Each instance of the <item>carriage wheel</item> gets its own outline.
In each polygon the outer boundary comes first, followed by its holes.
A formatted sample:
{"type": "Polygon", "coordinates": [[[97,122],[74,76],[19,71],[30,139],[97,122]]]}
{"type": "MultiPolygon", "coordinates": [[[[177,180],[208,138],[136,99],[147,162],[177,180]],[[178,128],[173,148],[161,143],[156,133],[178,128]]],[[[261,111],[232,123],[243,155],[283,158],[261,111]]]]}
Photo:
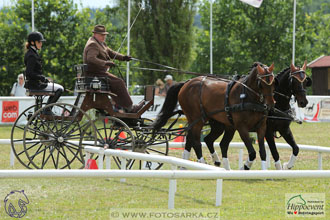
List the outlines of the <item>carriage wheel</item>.
{"type": "MultiPolygon", "coordinates": [[[[97,138],[97,146],[108,149],[133,150],[135,143],[135,138],[132,132],[125,122],[117,118],[109,116],[101,117],[97,119],[94,123],[96,128],[97,138]]],[[[116,164],[120,169],[121,162],[118,157],[113,157],[116,164]]],[[[127,169],[130,165],[132,160],[128,159],[126,162],[127,169]]]]}
{"type": "Polygon", "coordinates": [[[24,130],[28,120],[33,116],[35,109],[38,105],[33,105],[26,109],[19,115],[14,124],[11,131],[11,146],[14,154],[17,159],[21,164],[27,168],[32,169],[34,168],[31,163],[29,159],[26,156],[23,144],[23,138],[24,130]]]}
{"type": "MultiPolygon", "coordinates": [[[[136,142],[134,151],[143,152],[150,154],[161,155],[166,156],[168,155],[169,147],[169,146],[167,134],[168,133],[160,131],[156,133],[155,134],[151,128],[151,125],[153,121],[149,119],[142,119],[142,121],[141,125],[134,128],[134,130],[136,134],[136,142]],[[166,145],[164,146],[156,146],[158,145],[166,145]]],[[[132,161],[129,168],[133,166],[134,162],[138,162],[138,167],[139,169],[143,169],[156,170],[161,168],[163,164],[163,163],[154,162],[148,161],[143,161],[137,160],[139,161],[132,161]]]]}
{"type": "Polygon", "coordinates": [[[96,145],[96,132],[92,121],[86,113],[76,106],[64,103],[55,103],[43,107],[36,112],[29,120],[24,130],[23,141],[23,146],[27,157],[35,169],[49,169],[53,168],[57,169],[72,168],[81,168],[84,164],[84,160],[82,151],[85,145],[96,145]],[[52,114],[45,115],[44,113],[46,109],[51,109],[52,114]],[[75,112],[75,114],[71,114],[71,112],[75,112]]]}

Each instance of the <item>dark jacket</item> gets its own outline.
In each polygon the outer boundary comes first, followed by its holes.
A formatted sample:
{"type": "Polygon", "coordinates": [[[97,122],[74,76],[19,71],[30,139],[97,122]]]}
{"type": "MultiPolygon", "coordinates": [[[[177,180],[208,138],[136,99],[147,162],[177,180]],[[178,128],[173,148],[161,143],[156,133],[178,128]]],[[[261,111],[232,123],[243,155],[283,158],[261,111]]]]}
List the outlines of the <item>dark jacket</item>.
{"type": "Polygon", "coordinates": [[[91,37],[87,42],[84,49],[83,56],[83,62],[88,65],[87,71],[87,75],[98,76],[105,76],[107,71],[109,67],[105,65],[107,60],[108,61],[109,61],[115,57],[115,59],[122,61],[124,56],[121,54],[116,52],[111,49],[104,43],[99,42],[98,40],[93,37],[91,37]]]}
{"type": "Polygon", "coordinates": [[[37,90],[46,88],[48,84],[47,82],[48,82],[44,75],[42,73],[42,62],[36,50],[30,47],[26,53],[24,58],[25,68],[26,66],[25,74],[26,80],[25,84],[25,88],[29,89],[33,89],[37,90]]]}

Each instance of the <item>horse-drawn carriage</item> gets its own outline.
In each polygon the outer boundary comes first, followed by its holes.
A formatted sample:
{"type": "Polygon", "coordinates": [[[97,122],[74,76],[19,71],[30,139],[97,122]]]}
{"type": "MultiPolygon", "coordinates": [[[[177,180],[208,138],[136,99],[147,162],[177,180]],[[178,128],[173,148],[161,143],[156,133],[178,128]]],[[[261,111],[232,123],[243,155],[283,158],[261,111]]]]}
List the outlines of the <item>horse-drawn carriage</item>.
{"type": "MultiPolygon", "coordinates": [[[[43,97],[55,94],[51,92],[29,91],[30,95],[36,97],[36,104],[28,108],[18,117],[12,129],[11,140],[12,148],[16,157],[25,167],[38,169],[49,168],[81,168],[84,164],[84,146],[89,145],[105,148],[122,149],[167,155],[169,146],[168,141],[178,134],[178,130],[183,130],[188,134],[183,158],[188,160],[193,147],[199,162],[205,162],[202,153],[200,139],[201,129],[208,121],[212,131],[205,139],[215,165],[220,166],[219,158],[213,147],[213,143],[224,131],[224,136],[220,144],[225,169],[230,169],[227,154],[228,147],[237,129],[248,150],[249,157],[243,168],[249,170],[257,155],[248,136],[248,131],[256,131],[258,135],[259,149],[262,165],[262,170],[266,168],[266,153],[264,143],[265,136],[275,161],[276,169],[282,169],[274,140],[274,132],[278,131],[294,149],[289,162],[283,165],[288,169],[292,168],[298,154],[299,149],[293,138],[289,125],[293,118],[287,112],[290,108],[289,103],[290,97],[294,95],[300,107],[305,107],[307,103],[306,96],[306,88],[312,84],[305,72],[306,62],[302,68],[296,67],[292,64],[275,77],[273,73],[273,65],[269,67],[256,62],[252,67],[249,75],[240,79],[230,81],[213,77],[198,77],[186,82],[178,83],[168,91],[163,107],[156,122],[140,116],[153,105],[154,97],[154,86],[146,86],[144,100],[146,104],[138,113],[124,113],[117,111],[110,97],[116,94],[111,93],[105,80],[101,78],[77,77],[77,89],[78,95],[74,104],[58,103],[47,105],[43,103],[43,97]],[[173,129],[174,121],[167,129],[161,128],[166,124],[167,120],[178,112],[174,110],[178,100],[187,118],[189,126],[183,129],[173,129]],[[97,113],[93,120],[87,112],[91,109],[96,109],[97,113]],[[20,118],[28,118],[28,123],[21,125],[20,118]],[[161,144],[166,144],[161,149],[155,146],[161,144]],[[43,114],[51,110],[52,114],[43,114]]],[[[161,162],[155,166],[143,166],[143,164],[151,164],[129,160],[126,164],[129,169],[134,167],[141,168],[158,169],[162,166],[161,162]]],[[[85,65],[77,65],[75,68],[79,76],[85,71],[85,65]]],[[[115,157],[114,160],[119,168],[121,163],[120,159],[115,157]]]]}
{"type": "MultiPolygon", "coordinates": [[[[46,105],[43,101],[44,97],[55,95],[52,91],[48,92],[34,91],[28,90],[28,96],[35,96],[35,105],[31,106],[23,111],[19,116],[12,127],[11,138],[11,145],[14,153],[19,162],[26,167],[32,169],[38,169],[53,168],[57,169],[70,168],[80,168],[84,166],[84,146],[90,145],[104,148],[117,149],[126,149],[141,152],[168,155],[168,136],[163,132],[153,133],[150,125],[153,121],[140,116],[153,105],[154,99],[154,86],[146,86],[144,98],[145,104],[137,113],[126,113],[118,111],[111,98],[116,94],[111,93],[105,78],[99,77],[82,77],[87,65],[76,65],[75,69],[77,73],[76,86],[76,90],[78,94],[73,105],[66,103],[57,103],[46,105]],[[160,144],[165,144],[165,147],[154,147],[160,144]],[[94,114],[90,114],[90,109],[95,109],[94,114]],[[52,114],[44,114],[50,110],[52,114]],[[25,118],[28,122],[21,123],[25,118]]],[[[159,163],[157,166],[149,167],[140,161],[129,160],[126,164],[129,169],[134,166],[141,168],[158,169],[163,165],[159,163]]],[[[119,167],[120,165],[120,158],[113,158],[119,167]]]]}

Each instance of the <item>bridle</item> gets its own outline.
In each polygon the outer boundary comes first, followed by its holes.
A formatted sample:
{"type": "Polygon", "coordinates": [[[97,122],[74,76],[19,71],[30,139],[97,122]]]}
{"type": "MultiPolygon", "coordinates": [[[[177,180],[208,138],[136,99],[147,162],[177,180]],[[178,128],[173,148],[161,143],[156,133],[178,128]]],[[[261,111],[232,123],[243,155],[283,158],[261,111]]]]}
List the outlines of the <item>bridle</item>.
{"type": "Polygon", "coordinates": [[[296,71],[290,74],[290,81],[289,85],[291,89],[292,94],[297,94],[301,93],[302,94],[306,94],[307,89],[304,89],[303,84],[304,82],[307,78],[307,76],[304,70],[300,70],[296,71]],[[301,85],[299,90],[295,92],[293,90],[292,86],[292,82],[293,78],[297,80],[301,85]]]}

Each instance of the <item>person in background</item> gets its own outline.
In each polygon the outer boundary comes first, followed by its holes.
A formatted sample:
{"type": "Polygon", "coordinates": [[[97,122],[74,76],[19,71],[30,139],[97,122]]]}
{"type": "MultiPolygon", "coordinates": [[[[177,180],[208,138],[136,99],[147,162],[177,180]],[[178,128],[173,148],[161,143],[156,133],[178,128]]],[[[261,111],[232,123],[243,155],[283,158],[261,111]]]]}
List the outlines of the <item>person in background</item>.
{"type": "MultiPolygon", "coordinates": [[[[26,68],[25,73],[26,80],[25,84],[25,88],[31,90],[38,90],[47,92],[51,92],[51,91],[55,92],[54,96],[50,96],[48,99],[47,104],[56,103],[60,97],[64,90],[63,86],[49,81],[43,74],[42,67],[42,62],[41,58],[38,53],[39,50],[41,50],[44,41],[46,41],[43,36],[40,32],[31,32],[28,36],[27,42],[25,46],[27,50],[24,59],[24,63],[26,68]]],[[[52,114],[50,108],[44,111],[44,114],[52,114]]]]}
{"type": "Polygon", "coordinates": [[[17,80],[18,81],[14,83],[12,89],[10,93],[11,96],[26,96],[26,89],[24,87],[25,85],[24,76],[23,74],[19,74],[17,80]]]}
{"type": "Polygon", "coordinates": [[[167,92],[171,86],[175,84],[175,80],[174,82],[173,79],[172,75],[166,75],[166,77],[164,79],[165,83],[166,82],[165,87],[165,91],[167,94],[167,92]]]}
{"type": "Polygon", "coordinates": [[[93,36],[89,38],[85,46],[83,54],[83,62],[88,65],[86,73],[86,76],[95,77],[106,77],[108,83],[110,87],[111,92],[115,93],[118,96],[112,96],[112,98],[116,104],[124,108],[127,113],[135,113],[139,111],[144,105],[144,101],[142,101],[138,104],[134,105],[123,80],[112,74],[107,71],[116,64],[111,61],[115,59],[122,61],[130,61],[131,57],[127,55],[124,55],[114,51],[107,46],[105,42],[106,38],[109,33],[106,30],[104,25],[95,25],[93,32],[93,36]]]}
{"type": "Polygon", "coordinates": [[[157,79],[156,82],[155,95],[160,96],[166,96],[165,86],[164,82],[160,79],[157,79]]]}

